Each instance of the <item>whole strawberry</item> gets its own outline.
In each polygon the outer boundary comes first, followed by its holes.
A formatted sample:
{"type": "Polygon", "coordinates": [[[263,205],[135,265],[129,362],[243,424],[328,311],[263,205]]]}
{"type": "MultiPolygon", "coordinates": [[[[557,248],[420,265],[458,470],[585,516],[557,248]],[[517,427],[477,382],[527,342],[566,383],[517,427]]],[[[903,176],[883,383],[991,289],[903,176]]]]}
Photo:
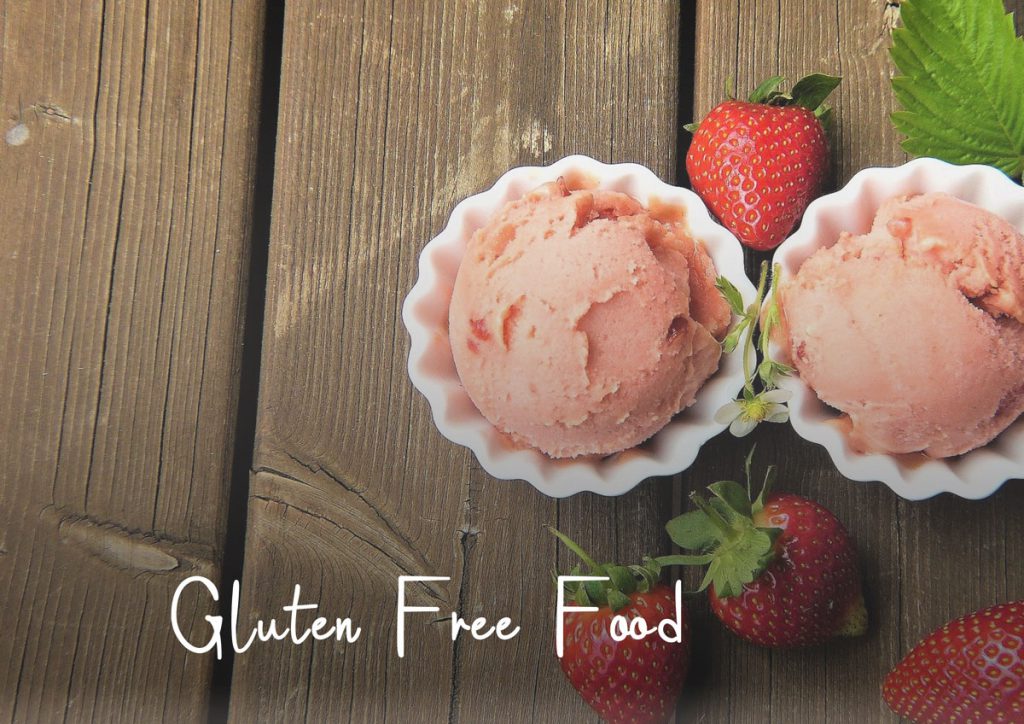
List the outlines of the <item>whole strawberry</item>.
{"type": "Polygon", "coordinates": [[[708,588],[712,612],[735,634],[756,644],[774,647],[793,647],[819,644],[835,636],[855,636],[866,632],[867,618],[854,546],[842,523],[819,503],[794,494],[769,494],[776,471],[770,466],[760,494],[752,500],[750,474],[752,457],[747,456],[747,489],[732,481],[720,481],[709,487],[714,496],[709,502],[696,494],[690,496],[699,509],[670,521],[666,527],[672,540],[685,549],[695,549],[704,555],[690,556],[690,563],[709,564],[701,589],[708,588]]]}
{"type": "Polygon", "coordinates": [[[884,700],[895,713],[916,722],[1024,722],[1024,601],[994,606],[952,621],[923,639],[888,675],[883,686],[884,700]]]}
{"type": "Polygon", "coordinates": [[[642,565],[598,564],[576,544],[553,528],[553,533],[582,559],[589,569],[582,574],[578,565],[571,575],[606,576],[610,581],[567,584],[564,600],[572,605],[598,608],[597,612],[569,612],[564,616],[561,667],[570,682],[588,704],[607,722],[639,724],[666,722],[672,715],[688,670],[690,647],[690,631],[687,613],[681,602],[679,641],[665,641],[655,630],[664,619],[677,619],[677,605],[673,589],[657,582],[661,567],[656,560],[646,559],[642,565]],[[614,615],[630,620],[643,618],[650,633],[640,641],[631,637],[617,642],[610,631],[614,615]]]}
{"type": "Polygon", "coordinates": [[[810,201],[820,194],[829,170],[829,153],[826,131],[832,112],[823,102],[838,85],[840,78],[815,73],[798,82],[788,94],[777,91],[784,78],[777,76],[763,82],[747,101],[728,100],[715,107],[701,123],[686,126],[695,133],[685,161],[692,186],[723,224],[748,246],[757,250],[769,250],[779,245],[799,221],[810,201]]]}

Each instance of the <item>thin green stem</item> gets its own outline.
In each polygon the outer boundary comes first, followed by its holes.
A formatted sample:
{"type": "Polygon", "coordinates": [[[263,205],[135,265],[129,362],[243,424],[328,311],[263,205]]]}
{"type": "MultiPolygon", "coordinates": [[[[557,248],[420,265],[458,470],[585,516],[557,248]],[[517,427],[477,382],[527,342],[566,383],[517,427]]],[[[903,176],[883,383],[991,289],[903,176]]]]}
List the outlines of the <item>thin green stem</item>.
{"type": "Polygon", "coordinates": [[[755,393],[753,376],[750,367],[750,359],[753,348],[753,338],[764,297],[767,280],[768,262],[764,261],[761,266],[761,272],[755,300],[747,312],[750,318],[750,322],[745,333],[744,343],[742,353],[745,378],[745,387],[751,394],[755,393]]]}
{"type": "Polygon", "coordinates": [[[549,531],[554,535],[579,557],[592,571],[601,567],[580,547],[580,546],[552,526],[548,526],[549,531]]]}

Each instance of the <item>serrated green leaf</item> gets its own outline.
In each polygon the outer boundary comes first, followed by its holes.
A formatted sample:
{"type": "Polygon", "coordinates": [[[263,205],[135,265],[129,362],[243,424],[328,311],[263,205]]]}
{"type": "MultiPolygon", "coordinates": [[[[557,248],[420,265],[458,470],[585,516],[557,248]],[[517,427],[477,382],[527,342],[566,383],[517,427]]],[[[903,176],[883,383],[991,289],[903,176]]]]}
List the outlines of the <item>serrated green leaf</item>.
{"type": "Polygon", "coordinates": [[[704,550],[711,546],[717,539],[717,529],[701,510],[693,510],[670,520],[665,526],[670,539],[681,548],[688,550],[704,550]]]}
{"type": "Polygon", "coordinates": [[[744,314],[742,294],[729,279],[723,276],[719,276],[716,280],[715,285],[734,313],[740,316],[744,314]]]}
{"type": "Polygon", "coordinates": [[[749,497],[744,488],[734,481],[719,481],[709,486],[709,490],[721,501],[726,505],[733,515],[737,515],[747,517],[751,516],[751,502],[749,497]]]}
{"type": "Polygon", "coordinates": [[[840,77],[817,73],[806,76],[795,84],[790,93],[793,99],[793,105],[800,106],[816,112],[823,104],[825,100],[839,85],[841,81],[840,77]]]}
{"type": "Polygon", "coordinates": [[[1012,20],[999,0],[905,0],[900,8],[904,28],[894,30],[891,56],[901,74],[892,83],[895,95],[903,110],[892,114],[893,124],[906,137],[902,146],[913,155],[937,157],[954,163],[980,163],[994,166],[1018,179],[1024,171],[1024,40],[1016,36],[1012,20]]]}

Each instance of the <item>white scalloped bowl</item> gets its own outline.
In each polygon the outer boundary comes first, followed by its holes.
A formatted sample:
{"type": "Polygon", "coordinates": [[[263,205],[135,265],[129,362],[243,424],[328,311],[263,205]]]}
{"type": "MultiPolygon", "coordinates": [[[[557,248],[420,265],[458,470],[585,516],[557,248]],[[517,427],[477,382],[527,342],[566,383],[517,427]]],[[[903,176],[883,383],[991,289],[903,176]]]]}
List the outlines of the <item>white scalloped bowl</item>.
{"type": "MultiPolygon", "coordinates": [[[[840,413],[822,402],[811,388],[795,374],[779,385],[793,393],[790,405],[792,426],[801,437],[825,447],[840,473],[855,481],[881,481],[906,500],[922,500],[946,491],[967,499],[982,499],[994,493],[1007,480],[1024,477],[1024,417],[1019,418],[990,444],[960,456],[943,460],[859,452],[853,449],[837,422],[840,413]]],[[[777,248],[773,261],[781,265],[783,276],[792,276],[818,248],[832,246],[842,230],[858,234],[868,231],[877,210],[884,201],[896,195],[932,192],[945,192],[993,212],[1024,232],[1024,190],[997,169],[986,166],[956,166],[931,158],[921,158],[895,168],[870,168],[857,173],[842,190],[815,200],[806,211],[799,230],[777,248]]]]}
{"type": "Polygon", "coordinates": [[[711,219],[702,201],[693,192],[664,183],[646,168],[635,164],[608,165],[582,155],[564,158],[547,167],[519,167],[506,172],[490,190],[467,198],[456,206],[445,229],[427,244],[419,257],[419,278],[403,304],[403,320],[412,339],[408,370],[412,383],[428,400],[437,429],[449,440],[472,449],[483,468],[496,479],[524,479],[546,495],[560,499],[586,490],[608,496],[622,495],[647,477],[677,474],[690,466],[704,443],[727,427],[713,421],[714,413],[740,391],[744,380],[740,355],[723,356],[720,368],[698,392],[696,403],[679,414],[642,446],[602,459],[555,460],[533,449],[515,446],[478,411],[459,381],[448,339],[448,310],[455,278],[469,238],[507,202],[561,176],[586,179],[598,187],[627,193],[648,206],[652,201],[683,208],[692,235],[703,242],[721,275],[726,276],[739,290],[748,305],[757,293],[744,272],[742,248],[734,236],[711,219]]]}

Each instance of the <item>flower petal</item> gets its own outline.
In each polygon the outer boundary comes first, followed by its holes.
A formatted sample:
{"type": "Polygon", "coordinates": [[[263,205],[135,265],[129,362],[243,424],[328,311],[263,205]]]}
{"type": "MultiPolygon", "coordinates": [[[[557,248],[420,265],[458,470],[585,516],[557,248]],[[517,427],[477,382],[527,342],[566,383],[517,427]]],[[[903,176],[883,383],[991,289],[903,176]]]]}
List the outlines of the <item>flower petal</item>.
{"type": "Polygon", "coordinates": [[[782,405],[777,405],[769,409],[768,415],[766,417],[766,421],[774,423],[783,423],[788,421],[790,413],[788,408],[782,405]]]}
{"type": "Polygon", "coordinates": [[[714,417],[715,422],[719,424],[728,424],[737,418],[742,413],[743,409],[740,403],[736,401],[732,401],[722,406],[716,413],[714,417]]]}
{"type": "Polygon", "coordinates": [[[752,419],[745,416],[738,416],[731,424],[729,430],[732,435],[739,438],[744,437],[750,433],[757,426],[758,421],[752,419]]]}
{"type": "Polygon", "coordinates": [[[760,396],[763,401],[770,403],[784,403],[789,401],[792,397],[792,393],[790,390],[778,389],[774,389],[763,393],[760,396]]]}

